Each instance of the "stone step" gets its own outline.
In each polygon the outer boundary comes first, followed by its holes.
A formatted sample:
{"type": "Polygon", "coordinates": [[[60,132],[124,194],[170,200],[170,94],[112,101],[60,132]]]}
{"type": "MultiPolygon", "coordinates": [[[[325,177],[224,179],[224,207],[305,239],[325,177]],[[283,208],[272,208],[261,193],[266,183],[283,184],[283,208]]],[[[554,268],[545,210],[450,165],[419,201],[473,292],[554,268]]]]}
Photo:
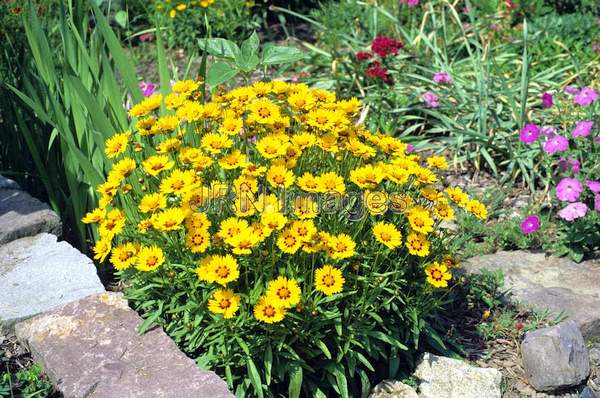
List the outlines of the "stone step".
{"type": "Polygon", "coordinates": [[[76,397],[104,398],[123,397],[171,397],[175,398],[200,397],[220,398],[233,396],[228,390],[225,382],[212,372],[201,369],[180,351],[172,340],[159,328],[154,328],[141,336],[136,333],[136,329],[143,321],[127,304],[120,293],[100,293],[65,305],[52,311],[20,323],[16,325],[16,336],[29,347],[36,361],[40,363],[52,381],[65,398],[76,397]]]}
{"type": "Polygon", "coordinates": [[[97,275],[95,266],[91,260],[66,242],[57,242],[57,237],[51,234],[43,233],[32,237],[22,238],[0,246],[0,329],[10,331],[15,322],[28,318],[69,302],[74,301],[92,294],[103,292],[104,288],[97,275]]]}
{"type": "Polygon", "coordinates": [[[61,223],[59,217],[45,204],[21,190],[4,188],[5,184],[8,187],[14,186],[3,178],[0,182],[2,188],[0,190],[0,245],[23,237],[35,235],[44,232],[61,236],[61,223]]]}
{"type": "Polygon", "coordinates": [[[4,177],[0,175],[0,189],[12,189],[16,190],[20,189],[20,187],[17,182],[11,179],[4,177]]]}
{"type": "Polygon", "coordinates": [[[587,341],[600,336],[600,265],[600,261],[587,261],[577,264],[566,258],[560,258],[542,253],[535,253],[524,251],[503,251],[493,254],[474,257],[465,262],[464,271],[469,272],[480,272],[483,268],[492,271],[502,271],[505,278],[505,288],[510,291],[509,300],[543,310],[549,310],[555,314],[562,312],[577,323],[587,341]]]}

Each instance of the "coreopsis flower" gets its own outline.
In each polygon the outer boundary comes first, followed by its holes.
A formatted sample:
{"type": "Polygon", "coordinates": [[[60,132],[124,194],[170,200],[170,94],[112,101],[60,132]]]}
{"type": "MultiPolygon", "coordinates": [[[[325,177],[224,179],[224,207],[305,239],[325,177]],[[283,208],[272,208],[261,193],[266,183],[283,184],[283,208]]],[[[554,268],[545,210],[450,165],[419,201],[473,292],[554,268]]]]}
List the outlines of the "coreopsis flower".
{"type": "Polygon", "coordinates": [[[580,202],[574,202],[576,203],[571,203],[562,209],[558,213],[559,217],[567,221],[575,221],[573,220],[586,216],[588,208],[584,203],[580,202]]]}
{"type": "Polygon", "coordinates": [[[327,264],[322,267],[315,270],[315,274],[314,278],[315,282],[315,289],[318,291],[323,293],[327,296],[339,293],[342,291],[345,280],[341,270],[332,266],[327,264]]]}
{"type": "Polygon", "coordinates": [[[373,41],[371,45],[371,50],[375,53],[381,58],[385,58],[390,55],[397,55],[399,50],[404,46],[402,42],[394,39],[387,36],[377,36],[373,41]]]}
{"type": "Polygon", "coordinates": [[[167,204],[167,200],[165,196],[159,193],[152,193],[150,194],[144,195],[141,199],[139,203],[138,208],[142,213],[154,212],[161,209],[165,208],[167,204]]]}
{"type": "Polygon", "coordinates": [[[541,96],[540,99],[543,107],[546,108],[551,108],[553,105],[553,96],[552,94],[548,92],[544,92],[541,96]]]}
{"type": "Polygon", "coordinates": [[[333,236],[328,240],[326,249],[327,253],[332,259],[337,260],[345,259],[351,257],[355,254],[355,250],[356,244],[350,236],[343,233],[336,236],[333,236]]]}
{"type": "Polygon", "coordinates": [[[157,176],[161,171],[169,170],[173,167],[175,163],[166,155],[155,155],[147,158],[146,160],[142,162],[142,166],[147,173],[152,176],[157,176]]]}
{"type": "Polygon", "coordinates": [[[373,228],[373,234],[376,240],[387,247],[389,249],[394,249],[402,244],[401,240],[402,236],[400,232],[393,224],[382,222],[378,222],[373,228]]]}
{"type": "Polygon", "coordinates": [[[165,259],[163,251],[157,246],[153,245],[151,246],[142,246],[138,252],[136,258],[136,268],[140,271],[147,272],[152,271],[156,269],[164,263],[165,259]]]}
{"type": "Polygon", "coordinates": [[[433,81],[438,84],[448,85],[452,85],[453,84],[453,80],[449,73],[445,72],[441,71],[443,72],[436,72],[433,77],[433,81]]]}
{"type": "Polygon", "coordinates": [[[282,307],[275,306],[270,298],[263,296],[258,301],[255,305],[253,310],[255,318],[260,321],[269,324],[281,322],[285,317],[286,313],[286,309],[282,307]]]}
{"type": "Polygon", "coordinates": [[[95,208],[84,216],[81,221],[86,224],[90,224],[93,223],[97,224],[103,221],[105,217],[106,213],[106,209],[104,208],[95,208]]]}
{"type": "Polygon", "coordinates": [[[131,134],[130,130],[120,134],[116,134],[109,138],[105,142],[105,153],[108,158],[114,158],[126,151],[128,142],[131,134]]]}
{"type": "Polygon", "coordinates": [[[102,237],[104,238],[97,240],[93,248],[94,255],[94,259],[100,262],[103,262],[110,252],[112,248],[111,239],[106,237],[102,237]]]}
{"type": "Polygon", "coordinates": [[[283,276],[279,276],[278,278],[270,282],[269,283],[267,288],[266,295],[275,306],[287,308],[297,305],[300,301],[301,291],[297,281],[293,279],[289,279],[283,276]]]}
{"type": "Polygon", "coordinates": [[[448,281],[452,279],[452,274],[448,270],[446,266],[437,262],[433,262],[425,268],[425,272],[427,276],[427,282],[433,286],[437,288],[448,287],[448,281]]]}
{"type": "Polygon", "coordinates": [[[540,134],[540,128],[536,124],[532,123],[527,123],[520,131],[520,141],[526,144],[531,144],[535,142],[539,138],[540,134]]]}
{"type": "Polygon", "coordinates": [[[538,215],[529,215],[521,222],[520,227],[520,228],[523,234],[528,235],[537,232],[540,228],[541,223],[540,218],[538,215]]]}
{"type": "Polygon", "coordinates": [[[574,98],[574,103],[581,106],[588,106],[598,99],[598,94],[595,90],[588,86],[585,86],[582,90],[577,93],[574,98]]]}
{"type": "Polygon", "coordinates": [[[239,294],[235,294],[232,289],[217,289],[213,294],[211,298],[208,302],[208,309],[212,312],[216,314],[222,314],[224,319],[229,319],[234,317],[239,308],[240,302],[240,298],[239,294]]]}
{"type": "Polygon", "coordinates": [[[421,206],[415,206],[408,209],[407,216],[411,229],[424,235],[426,235],[433,231],[434,221],[430,214],[429,210],[421,206]]]}
{"type": "Polygon", "coordinates": [[[117,270],[122,270],[128,268],[135,263],[138,249],[134,244],[129,242],[122,244],[118,245],[112,249],[111,255],[109,260],[117,270]]]}
{"type": "Polygon", "coordinates": [[[573,202],[577,201],[583,189],[582,185],[577,179],[565,177],[558,184],[556,188],[556,195],[559,200],[564,201],[573,202]]]}
{"type": "Polygon", "coordinates": [[[572,137],[576,138],[577,137],[585,137],[589,136],[593,127],[594,123],[593,121],[580,121],[576,123],[576,127],[573,129],[572,133],[572,137]]]}
{"type": "Polygon", "coordinates": [[[422,257],[429,255],[430,251],[430,243],[427,239],[425,235],[415,232],[410,232],[407,237],[405,244],[410,254],[422,257]]]}
{"type": "Polygon", "coordinates": [[[565,151],[569,149],[569,143],[568,139],[559,135],[557,135],[547,140],[544,144],[543,149],[546,153],[551,155],[556,154],[554,153],[565,151]]]}
{"type": "Polygon", "coordinates": [[[485,220],[487,217],[487,210],[486,206],[479,201],[477,200],[469,200],[466,205],[466,209],[472,213],[473,215],[482,220],[485,220]]]}

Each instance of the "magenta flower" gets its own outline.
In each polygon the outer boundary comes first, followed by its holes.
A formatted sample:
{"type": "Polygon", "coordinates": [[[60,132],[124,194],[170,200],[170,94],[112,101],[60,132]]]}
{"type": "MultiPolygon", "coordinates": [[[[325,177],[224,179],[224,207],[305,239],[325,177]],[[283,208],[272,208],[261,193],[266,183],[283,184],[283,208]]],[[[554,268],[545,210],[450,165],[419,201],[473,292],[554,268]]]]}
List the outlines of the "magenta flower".
{"type": "Polygon", "coordinates": [[[587,180],[586,182],[586,186],[593,192],[596,193],[600,193],[600,181],[587,180]]]}
{"type": "Polygon", "coordinates": [[[569,149],[569,141],[564,136],[556,135],[546,141],[543,147],[544,151],[549,154],[552,155],[557,152],[561,152],[569,149]]]}
{"type": "Polygon", "coordinates": [[[453,84],[453,80],[451,76],[446,72],[436,72],[433,77],[433,81],[438,84],[452,85],[453,84]]]}
{"type": "Polygon", "coordinates": [[[580,89],[575,85],[569,85],[564,88],[564,92],[571,95],[577,95],[580,91],[580,89]]]}
{"type": "Polygon", "coordinates": [[[579,160],[571,158],[566,159],[562,158],[559,161],[559,170],[565,172],[571,172],[574,174],[578,174],[580,171],[580,164],[579,160]]]}
{"type": "Polygon", "coordinates": [[[360,51],[355,54],[357,60],[360,61],[364,61],[373,58],[373,54],[369,52],[361,51],[360,51]]]}
{"type": "Polygon", "coordinates": [[[593,89],[588,86],[586,86],[575,96],[574,101],[577,104],[583,106],[587,106],[592,104],[598,97],[598,93],[593,89]]]}
{"type": "Polygon", "coordinates": [[[387,36],[377,36],[373,41],[371,45],[371,50],[377,54],[381,58],[385,58],[389,55],[397,55],[399,50],[404,46],[402,42],[387,36]]]}
{"type": "Polygon", "coordinates": [[[540,134],[540,128],[536,125],[532,123],[527,123],[520,132],[520,140],[525,143],[527,144],[531,144],[537,140],[540,134]]]}
{"type": "Polygon", "coordinates": [[[600,194],[596,194],[595,197],[595,210],[599,212],[600,212],[600,194]]]}
{"type": "Polygon", "coordinates": [[[433,93],[429,91],[426,91],[422,96],[423,101],[425,102],[425,106],[428,108],[435,108],[439,107],[439,98],[433,93]]]}
{"type": "Polygon", "coordinates": [[[580,202],[575,202],[577,203],[572,203],[568,205],[564,208],[559,211],[558,214],[561,218],[568,221],[572,221],[578,218],[584,217],[586,215],[588,208],[584,203],[580,202]]]}
{"type": "Polygon", "coordinates": [[[523,234],[528,235],[537,232],[540,228],[540,219],[538,215],[529,215],[521,222],[520,227],[520,228],[523,233],[523,234]]]}
{"type": "Polygon", "coordinates": [[[145,82],[143,81],[139,83],[139,87],[144,97],[148,97],[152,95],[157,91],[157,86],[150,82],[145,82]]]}
{"type": "Polygon", "coordinates": [[[553,105],[553,97],[551,93],[547,92],[546,92],[541,95],[541,99],[542,105],[544,108],[551,108],[553,105]]]}
{"type": "Polygon", "coordinates": [[[576,126],[572,132],[572,136],[575,137],[586,137],[590,134],[594,124],[593,121],[581,121],[576,123],[576,126]]]}
{"type": "Polygon", "coordinates": [[[410,144],[408,144],[406,148],[407,153],[408,152],[412,152],[415,148],[414,145],[410,144]]]}
{"type": "Polygon", "coordinates": [[[406,5],[410,7],[414,7],[418,5],[419,4],[419,0],[400,0],[400,4],[402,4],[406,5]]]}
{"type": "Polygon", "coordinates": [[[564,201],[575,202],[579,197],[581,193],[583,188],[581,183],[577,179],[565,177],[558,184],[556,188],[556,195],[559,200],[564,201]]]}
{"type": "Polygon", "coordinates": [[[556,136],[557,134],[557,130],[555,127],[549,126],[543,126],[541,130],[542,134],[548,138],[552,138],[556,136]]]}

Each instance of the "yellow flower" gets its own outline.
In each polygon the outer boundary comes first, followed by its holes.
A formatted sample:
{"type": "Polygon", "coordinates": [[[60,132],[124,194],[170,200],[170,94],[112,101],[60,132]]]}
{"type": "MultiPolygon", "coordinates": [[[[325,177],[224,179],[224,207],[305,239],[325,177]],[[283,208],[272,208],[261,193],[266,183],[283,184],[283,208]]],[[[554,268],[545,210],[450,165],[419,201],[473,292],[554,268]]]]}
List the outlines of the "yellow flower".
{"type": "Polygon", "coordinates": [[[253,310],[255,318],[260,321],[269,324],[281,322],[284,318],[286,314],[286,309],[283,307],[278,307],[273,304],[271,299],[267,297],[263,296],[258,301],[255,305],[253,310]]]}
{"type": "Polygon", "coordinates": [[[448,203],[440,202],[434,206],[434,211],[437,216],[442,219],[448,221],[450,221],[454,219],[454,210],[448,203]]]}
{"type": "Polygon", "coordinates": [[[128,268],[134,263],[136,259],[137,249],[135,245],[129,242],[117,246],[114,248],[112,250],[110,261],[117,270],[120,270],[128,268]]]}
{"type": "Polygon", "coordinates": [[[156,176],[162,171],[171,169],[174,165],[174,161],[170,160],[168,156],[164,155],[155,155],[146,159],[142,164],[145,171],[152,176],[156,176]]]}
{"type": "Polygon", "coordinates": [[[219,255],[212,256],[208,267],[210,275],[209,279],[223,286],[230,282],[236,281],[239,277],[239,269],[237,261],[235,258],[228,254],[223,256],[219,255]]]}
{"type": "Polygon", "coordinates": [[[196,212],[191,214],[190,214],[186,220],[186,228],[191,229],[208,230],[212,224],[208,217],[205,213],[196,212]]]}
{"type": "Polygon", "coordinates": [[[178,230],[180,229],[185,217],[184,212],[178,207],[173,207],[175,208],[170,208],[158,213],[154,214],[151,219],[154,228],[159,231],[165,232],[178,230]]]}
{"type": "Polygon", "coordinates": [[[259,237],[257,236],[251,228],[246,228],[236,235],[225,242],[232,246],[232,250],[234,254],[242,255],[246,255],[251,254],[252,250],[260,241],[259,237]]]}
{"type": "Polygon", "coordinates": [[[287,221],[287,217],[281,213],[276,211],[266,211],[261,214],[261,223],[270,230],[280,230],[286,225],[287,221]]]}
{"type": "Polygon", "coordinates": [[[260,166],[258,166],[252,163],[246,163],[242,171],[243,175],[251,176],[252,177],[256,177],[260,176],[265,173],[266,169],[266,167],[260,166]]]}
{"type": "Polygon", "coordinates": [[[173,84],[172,88],[173,92],[185,95],[189,95],[195,91],[199,89],[199,83],[196,82],[192,80],[187,80],[183,81],[178,81],[173,84]]]}
{"type": "Polygon", "coordinates": [[[210,243],[210,235],[207,228],[192,228],[187,231],[186,237],[186,244],[189,248],[192,253],[202,253],[206,251],[210,243]]]}
{"type": "Polygon", "coordinates": [[[442,170],[447,170],[448,166],[446,159],[442,156],[433,156],[435,157],[430,157],[426,160],[429,166],[432,167],[442,170]]]}
{"type": "Polygon", "coordinates": [[[283,276],[279,276],[278,278],[270,282],[269,282],[266,294],[274,306],[289,308],[296,305],[300,302],[301,291],[297,281],[293,279],[289,279],[283,276]]]}
{"type": "Polygon", "coordinates": [[[433,286],[437,288],[442,288],[448,286],[448,281],[452,278],[452,274],[448,270],[446,266],[437,262],[434,262],[426,267],[425,272],[427,276],[427,282],[433,286]]]}
{"type": "Polygon", "coordinates": [[[466,206],[468,201],[469,201],[468,195],[461,189],[457,187],[458,188],[447,188],[445,191],[449,198],[460,207],[464,207],[466,206]]]}
{"type": "Polygon", "coordinates": [[[327,172],[322,174],[317,178],[318,188],[317,188],[319,192],[331,194],[336,193],[343,195],[346,190],[343,177],[340,176],[334,172],[327,172]]]}
{"type": "Polygon", "coordinates": [[[238,294],[234,294],[233,290],[229,289],[218,289],[213,293],[212,297],[208,302],[208,307],[211,312],[218,314],[223,314],[224,319],[229,319],[233,317],[239,308],[240,302],[240,297],[238,294]]]}
{"type": "MultiPolygon", "coordinates": [[[[302,176],[298,178],[296,183],[299,188],[305,191],[310,192],[316,192],[319,188],[319,180],[313,174],[309,172],[305,172],[302,176]]],[[[343,179],[342,182],[343,184],[343,179]]]]}
{"type": "Polygon", "coordinates": [[[364,204],[370,214],[375,215],[381,215],[386,213],[388,209],[388,196],[385,192],[381,191],[373,191],[365,190],[363,194],[363,198],[364,204]]]}
{"type": "Polygon", "coordinates": [[[220,128],[218,130],[219,132],[227,135],[234,136],[241,133],[243,126],[243,120],[236,117],[228,117],[223,120],[220,128]]]}
{"type": "Polygon", "coordinates": [[[271,125],[280,118],[280,112],[279,107],[270,101],[269,99],[263,98],[255,101],[248,105],[247,109],[251,112],[247,119],[247,121],[251,123],[253,122],[266,125],[271,125]]]}
{"type": "Polygon", "coordinates": [[[286,188],[290,187],[293,183],[295,178],[293,172],[289,170],[283,166],[271,166],[267,172],[267,180],[272,187],[277,188],[286,188]]]}
{"type": "Polygon", "coordinates": [[[332,236],[327,243],[327,253],[331,258],[335,260],[339,260],[351,257],[356,253],[354,251],[356,244],[349,235],[343,233],[336,236],[332,236]]]}
{"type": "Polygon", "coordinates": [[[127,148],[127,146],[131,132],[127,130],[126,132],[119,134],[114,135],[105,141],[105,153],[108,158],[113,158],[125,152],[127,148]]]}
{"type": "Polygon", "coordinates": [[[165,258],[162,250],[158,246],[152,245],[154,246],[142,246],[137,255],[136,266],[137,269],[144,272],[152,271],[156,269],[165,262],[165,258]]]}
{"type": "Polygon", "coordinates": [[[324,266],[315,270],[315,289],[323,293],[328,296],[338,293],[342,291],[345,280],[341,270],[330,265],[324,265],[324,266]]]}
{"type": "Polygon", "coordinates": [[[286,151],[286,146],[281,140],[276,137],[272,136],[267,136],[257,141],[255,148],[264,158],[269,159],[273,159],[277,157],[285,155],[286,151]]]}
{"type": "Polygon", "coordinates": [[[112,175],[116,175],[119,180],[121,180],[128,176],[135,170],[136,166],[136,162],[132,159],[126,157],[114,164],[111,173],[115,173],[112,175]]]}
{"type": "Polygon", "coordinates": [[[412,232],[407,236],[405,244],[410,254],[418,256],[423,257],[427,256],[430,252],[430,243],[427,239],[425,235],[416,232],[412,232]]]}
{"type": "Polygon", "coordinates": [[[104,219],[106,212],[105,208],[95,208],[84,216],[81,221],[86,224],[95,223],[100,223],[104,219]]]}
{"type": "Polygon", "coordinates": [[[120,233],[124,228],[126,223],[126,219],[124,213],[118,209],[113,209],[107,213],[106,217],[100,224],[99,229],[99,233],[102,237],[106,237],[111,238],[120,233]]]}
{"type": "Polygon", "coordinates": [[[319,203],[317,199],[312,196],[305,196],[307,197],[299,196],[294,197],[294,213],[297,217],[301,219],[314,218],[318,215],[319,209],[319,203]]]}
{"type": "Polygon", "coordinates": [[[415,231],[426,235],[427,234],[433,231],[433,227],[434,221],[430,214],[428,210],[423,207],[419,206],[415,206],[408,209],[407,215],[411,228],[415,231]]]}
{"type": "Polygon", "coordinates": [[[225,149],[230,148],[233,144],[233,142],[227,135],[214,133],[208,133],[202,137],[201,142],[201,147],[206,151],[212,154],[219,154],[225,149]]]}
{"type": "Polygon", "coordinates": [[[449,255],[447,255],[442,258],[441,263],[447,267],[448,268],[458,268],[462,266],[460,260],[456,258],[449,255]]]}
{"type": "Polygon", "coordinates": [[[308,241],[317,233],[317,229],[315,225],[313,220],[309,219],[304,220],[300,220],[294,221],[291,226],[291,230],[295,236],[297,236],[303,243],[308,241]]]}
{"type": "Polygon", "coordinates": [[[377,241],[381,243],[390,249],[393,249],[397,247],[401,244],[401,238],[402,236],[400,232],[393,224],[382,222],[378,222],[373,228],[373,234],[377,241]]]}
{"type": "Polygon", "coordinates": [[[477,200],[469,200],[466,205],[466,209],[478,218],[484,220],[487,218],[487,210],[486,206],[479,201],[477,200]]]}
{"type": "Polygon", "coordinates": [[[197,178],[195,172],[191,170],[182,171],[178,169],[176,169],[167,177],[162,180],[160,184],[160,192],[163,194],[172,194],[180,196],[188,191],[192,190],[198,186],[197,182],[197,178]]]}
{"type": "Polygon", "coordinates": [[[372,189],[376,187],[383,179],[385,175],[384,171],[381,167],[377,166],[370,165],[366,165],[359,168],[355,169],[350,172],[350,180],[360,188],[368,189],[372,189]]]}
{"type": "Polygon", "coordinates": [[[296,134],[292,136],[291,140],[293,144],[294,145],[300,149],[303,150],[315,145],[316,141],[316,137],[313,133],[304,132],[302,133],[296,134]]]}
{"type": "Polygon", "coordinates": [[[170,10],[169,14],[170,18],[175,18],[175,17],[177,13],[178,12],[174,9],[173,9],[171,10],[170,10]]]}
{"type": "Polygon", "coordinates": [[[246,155],[242,154],[240,150],[236,150],[231,153],[222,157],[219,161],[219,164],[223,169],[230,170],[238,168],[243,167],[246,161],[246,155]]]}
{"type": "Polygon", "coordinates": [[[226,241],[240,234],[244,230],[248,229],[248,223],[246,220],[233,217],[229,217],[231,218],[226,219],[221,222],[219,230],[217,234],[219,237],[226,241]]]}
{"type": "Polygon", "coordinates": [[[159,193],[153,193],[144,195],[140,201],[138,208],[143,213],[153,212],[157,210],[162,209],[166,207],[167,201],[165,196],[159,193]]]}
{"type": "Polygon", "coordinates": [[[174,131],[178,127],[180,123],[180,119],[174,115],[166,116],[157,119],[154,128],[163,133],[168,133],[174,131]]]}
{"type": "Polygon", "coordinates": [[[302,245],[303,241],[290,229],[284,229],[279,235],[277,241],[277,245],[280,250],[285,253],[290,254],[294,254],[299,250],[302,245]]]}
{"type": "Polygon", "coordinates": [[[105,258],[107,257],[111,250],[111,238],[104,237],[98,240],[97,240],[93,248],[94,255],[94,259],[100,262],[104,262],[105,258]]]}
{"type": "Polygon", "coordinates": [[[141,102],[133,106],[129,111],[129,115],[136,117],[144,116],[149,113],[159,108],[162,100],[162,94],[155,94],[145,98],[142,102],[141,102]]]}

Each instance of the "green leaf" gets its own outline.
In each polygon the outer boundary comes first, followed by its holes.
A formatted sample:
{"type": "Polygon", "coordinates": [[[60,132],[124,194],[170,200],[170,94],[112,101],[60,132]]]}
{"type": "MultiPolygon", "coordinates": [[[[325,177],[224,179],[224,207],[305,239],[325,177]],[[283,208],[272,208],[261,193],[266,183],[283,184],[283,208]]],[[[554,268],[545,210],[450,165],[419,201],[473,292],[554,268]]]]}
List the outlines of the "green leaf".
{"type": "Polygon", "coordinates": [[[407,350],[408,348],[404,345],[398,341],[380,331],[371,331],[367,333],[367,334],[377,339],[385,342],[402,350],[407,350]]]}
{"type": "Polygon", "coordinates": [[[121,10],[117,12],[114,17],[116,22],[123,28],[126,28],[127,24],[128,17],[126,12],[122,10],[121,10]]]}
{"type": "Polygon", "coordinates": [[[298,365],[291,365],[289,373],[290,375],[290,381],[288,387],[288,398],[299,398],[301,391],[303,377],[303,373],[302,368],[298,365]]]}
{"type": "Polygon", "coordinates": [[[214,38],[201,40],[199,42],[201,48],[206,50],[209,54],[219,57],[224,58],[228,58],[233,59],[239,56],[240,50],[236,43],[222,38],[214,38]]]}
{"type": "Polygon", "coordinates": [[[246,357],[247,364],[247,368],[251,383],[253,386],[257,396],[260,398],[264,397],[260,375],[256,366],[250,357],[246,357]]]}
{"type": "Polygon", "coordinates": [[[235,58],[236,65],[241,69],[246,72],[250,72],[254,71],[259,64],[260,60],[258,56],[259,41],[258,36],[255,31],[251,36],[242,43],[241,50],[239,54],[235,58]]]}
{"type": "Polygon", "coordinates": [[[306,57],[305,53],[298,49],[293,47],[275,46],[270,46],[265,49],[263,53],[263,58],[262,63],[265,65],[270,65],[290,63],[298,61],[303,59],[306,57]]]}
{"type": "Polygon", "coordinates": [[[317,340],[317,345],[328,359],[332,359],[331,353],[330,352],[326,344],[321,340],[317,340]]]}
{"type": "Polygon", "coordinates": [[[267,385],[270,385],[271,379],[271,374],[273,358],[271,346],[269,345],[268,345],[265,352],[264,360],[265,376],[265,380],[267,385]]]}
{"type": "Polygon", "coordinates": [[[207,73],[206,81],[209,87],[213,88],[221,84],[230,80],[238,74],[239,70],[224,62],[218,62],[211,65],[207,73]]]}
{"type": "Polygon", "coordinates": [[[335,376],[336,380],[336,383],[339,390],[340,396],[343,398],[349,398],[349,396],[346,376],[340,368],[335,368],[333,372],[335,376]]]}
{"type": "Polygon", "coordinates": [[[162,314],[163,302],[159,302],[159,308],[146,319],[144,321],[137,329],[137,333],[142,336],[149,328],[153,326],[155,322],[160,316],[162,314]]]}

